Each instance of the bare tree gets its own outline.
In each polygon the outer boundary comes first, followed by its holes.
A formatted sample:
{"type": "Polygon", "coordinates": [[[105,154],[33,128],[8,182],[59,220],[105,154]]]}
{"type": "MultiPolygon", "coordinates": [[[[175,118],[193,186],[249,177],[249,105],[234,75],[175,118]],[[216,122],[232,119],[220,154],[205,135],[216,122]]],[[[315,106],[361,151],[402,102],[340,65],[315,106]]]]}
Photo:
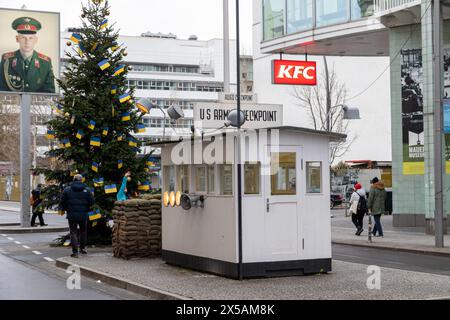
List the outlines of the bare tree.
{"type": "Polygon", "coordinates": [[[19,116],[17,104],[17,100],[15,97],[7,96],[0,96],[0,162],[11,162],[13,165],[13,170],[18,171],[19,169],[19,151],[20,139],[19,116]]]}
{"type": "Polygon", "coordinates": [[[331,163],[346,154],[358,136],[349,136],[349,132],[348,127],[349,123],[343,119],[343,115],[340,108],[336,107],[345,104],[347,96],[347,90],[344,83],[340,82],[335,71],[334,67],[329,71],[326,57],[324,57],[325,70],[323,72],[317,86],[311,87],[301,86],[303,87],[295,87],[292,92],[292,96],[296,99],[296,104],[302,108],[308,110],[312,125],[315,130],[322,130],[348,135],[347,141],[335,142],[331,143],[330,148],[330,157],[331,163]]]}

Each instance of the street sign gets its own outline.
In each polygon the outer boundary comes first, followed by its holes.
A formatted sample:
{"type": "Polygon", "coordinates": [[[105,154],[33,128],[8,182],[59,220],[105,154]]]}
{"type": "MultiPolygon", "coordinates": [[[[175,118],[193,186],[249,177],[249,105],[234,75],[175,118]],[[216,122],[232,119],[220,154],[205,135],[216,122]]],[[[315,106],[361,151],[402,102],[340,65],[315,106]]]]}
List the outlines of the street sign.
{"type": "MultiPolygon", "coordinates": [[[[246,117],[246,121],[242,128],[245,129],[255,129],[277,127],[281,127],[283,124],[283,105],[259,104],[254,104],[246,103],[241,105],[241,109],[244,113],[246,117]]],[[[194,124],[196,128],[203,129],[216,129],[223,128],[230,112],[236,109],[236,104],[216,102],[209,103],[197,103],[194,107],[194,124]]]]}
{"type": "MultiPolygon", "coordinates": [[[[233,93],[219,93],[219,101],[223,103],[230,103],[237,102],[238,98],[237,99],[237,94],[233,93]]],[[[257,103],[257,95],[255,94],[241,94],[241,103],[253,103],[253,104],[257,103]]]]}
{"type": "Polygon", "coordinates": [[[304,61],[276,60],[273,60],[272,63],[273,64],[272,69],[273,74],[272,79],[273,84],[300,85],[309,85],[313,86],[317,85],[317,81],[316,62],[304,61]]]}

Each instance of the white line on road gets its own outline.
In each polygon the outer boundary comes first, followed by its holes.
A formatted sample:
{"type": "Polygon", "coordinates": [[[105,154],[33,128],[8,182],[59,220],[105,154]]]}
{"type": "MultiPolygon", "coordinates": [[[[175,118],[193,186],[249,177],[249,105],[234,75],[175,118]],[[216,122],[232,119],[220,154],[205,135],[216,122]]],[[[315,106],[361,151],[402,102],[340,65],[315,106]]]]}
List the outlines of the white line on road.
{"type": "Polygon", "coordinates": [[[6,237],[8,236],[5,234],[1,234],[1,236],[6,237]]]}
{"type": "Polygon", "coordinates": [[[53,262],[56,260],[52,260],[54,259],[48,257],[44,257],[45,260],[49,262],[53,262]]]}
{"type": "Polygon", "coordinates": [[[16,244],[21,245],[22,243],[18,241],[15,241],[16,244]]]}
{"type": "Polygon", "coordinates": [[[21,246],[26,249],[31,249],[31,248],[25,245],[21,246]]]}
{"type": "Polygon", "coordinates": [[[31,251],[35,254],[38,255],[42,255],[42,253],[38,251],[31,251]]]}
{"type": "Polygon", "coordinates": [[[14,238],[12,238],[8,237],[7,239],[11,241],[14,241],[14,238]]]}

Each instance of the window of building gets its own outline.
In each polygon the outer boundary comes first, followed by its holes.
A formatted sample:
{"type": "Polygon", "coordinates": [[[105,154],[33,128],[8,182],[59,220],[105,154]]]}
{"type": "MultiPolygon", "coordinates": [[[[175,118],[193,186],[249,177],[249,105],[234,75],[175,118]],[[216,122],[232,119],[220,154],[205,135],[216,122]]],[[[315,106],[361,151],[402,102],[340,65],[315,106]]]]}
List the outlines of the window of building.
{"type": "Polygon", "coordinates": [[[371,16],[374,14],[374,1],[372,0],[351,0],[351,20],[355,20],[371,16]]]}
{"type": "Polygon", "coordinates": [[[232,165],[220,165],[219,170],[220,170],[220,174],[219,174],[221,181],[220,180],[221,190],[221,195],[232,195],[233,193],[233,184],[232,165]]]}
{"type": "Polygon", "coordinates": [[[260,183],[261,171],[261,167],[260,163],[256,164],[245,164],[244,167],[244,181],[245,179],[244,193],[247,195],[256,195],[260,194],[260,183]]]}
{"type": "Polygon", "coordinates": [[[165,166],[164,169],[164,178],[165,182],[164,182],[166,190],[164,191],[170,191],[168,192],[175,191],[175,167],[173,166],[165,166]]]}
{"type": "Polygon", "coordinates": [[[348,21],[350,17],[350,10],[349,0],[316,0],[316,26],[318,27],[340,23],[348,21]]]}
{"type": "Polygon", "coordinates": [[[195,176],[196,188],[196,192],[206,192],[207,188],[207,177],[206,166],[201,166],[199,167],[195,167],[195,176]]]}
{"type": "Polygon", "coordinates": [[[297,185],[296,176],[297,178],[296,157],[297,157],[296,153],[283,152],[281,153],[271,153],[271,193],[273,196],[282,195],[297,195],[297,185]]]}
{"type": "Polygon", "coordinates": [[[320,162],[306,162],[306,183],[307,193],[313,194],[316,193],[322,193],[322,163],[320,162]]]}
{"type": "Polygon", "coordinates": [[[264,40],[268,40],[276,38],[284,35],[284,26],[285,4],[285,0],[264,0],[263,5],[263,10],[264,24],[263,28],[264,30],[264,40]]]}
{"type": "Polygon", "coordinates": [[[287,33],[290,34],[304,30],[311,29],[313,28],[314,21],[313,14],[313,0],[287,0],[287,33]]]}
{"type": "Polygon", "coordinates": [[[213,165],[209,166],[208,167],[208,193],[210,194],[215,193],[215,166],[213,165]]]}
{"type": "Polygon", "coordinates": [[[187,165],[181,165],[183,166],[178,166],[177,179],[177,191],[181,191],[183,193],[189,193],[190,187],[190,183],[189,166],[187,165]]]}

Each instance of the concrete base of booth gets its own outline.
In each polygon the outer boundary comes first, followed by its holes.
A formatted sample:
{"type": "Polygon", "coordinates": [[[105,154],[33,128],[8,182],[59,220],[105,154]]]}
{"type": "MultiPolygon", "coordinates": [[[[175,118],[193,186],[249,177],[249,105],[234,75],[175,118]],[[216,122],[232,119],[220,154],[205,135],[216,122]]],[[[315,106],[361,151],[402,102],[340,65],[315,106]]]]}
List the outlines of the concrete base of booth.
{"type": "MultiPolygon", "coordinates": [[[[299,276],[311,274],[332,272],[332,258],[328,259],[301,260],[293,261],[268,262],[254,263],[243,263],[243,278],[249,278],[280,277],[287,276],[299,276]]],[[[162,250],[162,260],[169,264],[177,266],[214,274],[234,279],[239,279],[238,269],[240,265],[233,263],[207,258],[183,254],[171,251],[162,250]]]]}

